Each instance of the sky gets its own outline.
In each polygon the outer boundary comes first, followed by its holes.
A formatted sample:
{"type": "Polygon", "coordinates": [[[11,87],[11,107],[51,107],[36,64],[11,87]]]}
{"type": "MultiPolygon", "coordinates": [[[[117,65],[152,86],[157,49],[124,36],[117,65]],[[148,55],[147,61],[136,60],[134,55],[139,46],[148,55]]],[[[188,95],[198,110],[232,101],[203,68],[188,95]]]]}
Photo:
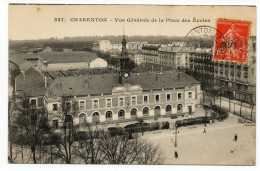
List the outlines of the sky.
{"type": "Polygon", "coordinates": [[[90,36],[119,35],[123,35],[123,26],[125,34],[129,36],[136,35],[156,35],[179,36],[185,36],[193,28],[197,26],[204,25],[216,27],[216,22],[218,18],[221,18],[252,21],[251,30],[251,35],[256,35],[256,7],[230,6],[176,6],[132,5],[48,5],[9,5],[9,39],[16,40],[21,40],[38,39],[54,37],[58,38],[80,36],[90,36]],[[73,18],[104,18],[108,20],[105,22],[73,22],[70,20],[76,20],[73,18]],[[127,19],[133,19],[131,18],[149,20],[149,22],[127,22],[127,19]],[[193,22],[194,17],[197,19],[203,19],[211,22],[193,22]],[[55,21],[58,18],[64,18],[62,22],[55,21]],[[166,22],[166,19],[170,19],[176,22],[166,22]],[[117,22],[115,18],[122,19],[121,22],[117,22]],[[190,20],[190,22],[182,22],[183,19],[190,20]],[[159,18],[163,20],[163,22],[159,22],[159,18]],[[156,18],[156,22],[151,21],[156,18]]]}

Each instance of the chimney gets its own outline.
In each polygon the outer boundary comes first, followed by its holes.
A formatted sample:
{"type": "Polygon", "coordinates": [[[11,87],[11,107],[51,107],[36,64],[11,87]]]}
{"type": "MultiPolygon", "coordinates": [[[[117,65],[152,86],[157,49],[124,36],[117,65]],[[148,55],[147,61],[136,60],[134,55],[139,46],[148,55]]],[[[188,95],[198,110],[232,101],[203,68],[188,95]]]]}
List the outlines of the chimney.
{"type": "Polygon", "coordinates": [[[21,73],[23,74],[23,78],[25,79],[25,71],[24,73],[23,69],[21,73]]]}
{"type": "Polygon", "coordinates": [[[89,84],[87,80],[85,80],[85,88],[88,88],[89,86],[89,84]]]}
{"type": "Polygon", "coordinates": [[[180,75],[181,71],[178,71],[178,81],[180,81],[180,75]]]}
{"type": "Polygon", "coordinates": [[[47,77],[48,76],[44,75],[44,79],[45,87],[47,87],[47,77]]]}
{"type": "Polygon", "coordinates": [[[161,73],[162,71],[162,65],[161,67],[161,73]]]}
{"type": "Polygon", "coordinates": [[[152,66],[152,73],[153,71],[153,64],[152,66]]]}

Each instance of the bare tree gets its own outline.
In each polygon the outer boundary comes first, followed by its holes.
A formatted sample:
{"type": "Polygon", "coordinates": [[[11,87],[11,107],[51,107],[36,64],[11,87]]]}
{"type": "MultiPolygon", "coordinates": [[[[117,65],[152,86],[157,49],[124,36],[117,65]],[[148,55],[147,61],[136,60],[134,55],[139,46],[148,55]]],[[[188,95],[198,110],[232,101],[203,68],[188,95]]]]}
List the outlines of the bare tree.
{"type": "Polygon", "coordinates": [[[23,145],[27,145],[31,147],[31,152],[33,155],[33,162],[37,164],[36,155],[36,147],[41,143],[42,137],[44,134],[46,129],[48,129],[48,124],[47,126],[48,119],[46,114],[45,109],[39,109],[35,107],[30,104],[28,99],[24,98],[20,99],[21,104],[17,109],[18,115],[16,119],[16,124],[19,130],[19,134],[21,134],[25,139],[25,144],[23,145]]]}
{"type": "Polygon", "coordinates": [[[137,160],[136,160],[138,164],[146,164],[144,165],[151,164],[161,164],[163,163],[163,159],[162,154],[160,151],[160,147],[159,145],[155,145],[155,146],[150,142],[149,142],[146,140],[141,140],[141,142],[139,144],[141,145],[140,150],[140,152],[138,152],[137,160]]]}
{"type": "Polygon", "coordinates": [[[78,134],[78,143],[76,143],[74,147],[74,151],[75,155],[82,159],[87,164],[101,164],[103,160],[102,158],[102,154],[99,147],[99,138],[101,134],[101,131],[95,130],[93,130],[91,126],[87,124],[86,123],[87,131],[85,132],[81,132],[81,134],[78,134]]]}
{"type": "Polygon", "coordinates": [[[14,102],[15,98],[14,97],[10,97],[12,98],[9,98],[8,105],[8,135],[9,149],[8,160],[10,163],[14,163],[14,160],[15,162],[17,156],[17,152],[14,153],[16,153],[14,157],[13,155],[13,144],[15,143],[16,133],[17,130],[14,124],[13,125],[13,120],[15,117],[15,112],[16,104],[14,102]]]}
{"type": "Polygon", "coordinates": [[[108,133],[105,133],[100,137],[99,142],[99,147],[104,156],[104,163],[107,164],[131,164],[136,160],[138,151],[139,151],[138,140],[137,138],[131,139],[129,139],[129,135],[125,134],[121,136],[115,136],[111,137],[108,133]]]}
{"type": "Polygon", "coordinates": [[[58,132],[50,131],[52,144],[53,143],[55,145],[56,149],[54,149],[53,154],[56,158],[63,160],[66,164],[70,164],[72,161],[72,156],[73,152],[72,150],[72,146],[75,141],[76,135],[76,128],[73,124],[73,122],[72,115],[76,113],[76,109],[74,105],[72,109],[71,98],[67,96],[63,96],[61,99],[61,108],[62,114],[64,117],[62,126],[59,128],[58,132]]]}
{"type": "Polygon", "coordinates": [[[217,98],[221,95],[221,88],[219,88],[215,86],[214,88],[214,86],[212,87],[207,88],[207,96],[210,103],[210,105],[216,105],[216,102],[217,98]]]}
{"type": "Polygon", "coordinates": [[[109,134],[105,133],[100,137],[99,142],[99,147],[103,155],[105,165],[106,164],[161,164],[162,160],[161,155],[159,148],[159,146],[155,146],[150,143],[147,141],[140,139],[136,134],[133,139],[129,139],[129,135],[125,132],[123,135],[119,136],[115,136],[111,137],[109,134]]]}

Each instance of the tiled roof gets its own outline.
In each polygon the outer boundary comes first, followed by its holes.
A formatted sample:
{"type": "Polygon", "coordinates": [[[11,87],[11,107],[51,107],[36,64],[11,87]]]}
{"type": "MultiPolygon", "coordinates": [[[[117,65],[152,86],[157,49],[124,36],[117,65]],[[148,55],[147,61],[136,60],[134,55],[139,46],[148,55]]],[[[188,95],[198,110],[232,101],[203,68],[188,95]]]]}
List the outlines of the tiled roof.
{"type": "Polygon", "coordinates": [[[162,68],[162,71],[169,71],[173,69],[172,67],[168,66],[161,65],[152,63],[142,63],[142,64],[136,67],[131,71],[134,72],[145,72],[152,71],[153,68],[153,71],[161,71],[162,68]]]}
{"type": "Polygon", "coordinates": [[[30,68],[35,68],[37,65],[35,63],[28,61],[25,62],[20,65],[20,69],[24,71],[28,70],[30,68]]]}
{"type": "MultiPolygon", "coordinates": [[[[39,72],[32,68],[29,68],[24,74],[22,73],[17,76],[15,82],[16,80],[16,91],[20,91],[26,94],[26,96],[42,96],[45,94],[44,81],[43,77],[42,76],[39,72]]],[[[48,80],[49,85],[50,84],[50,80],[48,80]]]]}
{"type": "Polygon", "coordinates": [[[181,52],[185,53],[183,52],[191,52],[196,51],[191,47],[181,47],[167,46],[169,47],[164,47],[159,49],[159,51],[166,52],[175,52],[176,53],[181,52]]]}
{"type": "Polygon", "coordinates": [[[30,54],[23,53],[17,54],[9,54],[9,60],[15,63],[20,66],[23,63],[27,61],[27,59],[37,59],[35,60],[42,58],[44,62],[45,61],[48,61],[48,63],[65,63],[84,62],[90,62],[99,57],[96,54],[96,53],[81,51],[74,51],[72,52],[47,52],[49,53],[42,52],[44,53],[30,54]]]}
{"type": "Polygon", "coordinates": [[[40,58],[45,62],[47,62],[47,64],[58,63],[71,63],[86,62],[90,62],[99,57],[96,54],[96,53],[81,51],[75,51],[73,52],[57,52],[41,53],[39,54],[39,58],[40,58]]]}
{"type": "Polygon", "coordinates": [[[160,45],[155,46],[151,45],[147,45],[149,46],[143,46],[142,49],[149,50],[158,50],[160,47],[160,45]]]}
{"type": "MultiPolygon", "coordinates": [[[[55,79],[49,87],[49,91],[47,91],[47,95],[50,96],[56,95],[61,96],[65,95],[70,96],[87,95],[92,94],[111,93],[114,87],[120,86],[118,79],[118,74],[105,74],[103,75],[80,76],[68,77],[63,77],[55,79]]],[[[184,73],[180,73],[180,77],[178,79],[178,70],[171,71],[166,71],[161,73],[153,72],[136,73],[132,73],[128,80],[127,84],[134,85],[140,85],[144,90],[148,90],[169,88],[173,88],[190,86],[194,84],[198,84],[200,83],[190,76],[184,73]]]]}

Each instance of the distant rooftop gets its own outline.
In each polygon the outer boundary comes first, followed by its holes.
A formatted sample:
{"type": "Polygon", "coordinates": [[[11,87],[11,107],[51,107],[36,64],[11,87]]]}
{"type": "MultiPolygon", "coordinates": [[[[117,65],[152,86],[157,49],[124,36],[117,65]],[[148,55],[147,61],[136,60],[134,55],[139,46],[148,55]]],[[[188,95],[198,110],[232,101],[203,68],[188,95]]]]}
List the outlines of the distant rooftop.
{"type": "MultiPolygon", "coordinates": [[[[44,80],[42,76],[39,72],[32,68],[29,68],[28,70],[23,73],[19,74],[16,78],[16,82],[15,87],[16,87],[16,91],[25,93],[25,95],[30,97],[40,96],[44,96],[45,92],[45,89],[44,84],[45,86],[44,80]]],[[[49,85],[50,84],[50,80],[48,80],[49,85]]]]}
{"type": "Polygon", "coordinates": [[[75,51],[71,52],[58,52],[40,53],[38,57],[42,59],[44,63],[50,64],[55,63],[71,63],[86,62],[90,62],[99,57],[97,55],[96,53],[81,51],[75,51]]]}
{"type": "Polygon", "coordinates": [[[160,45],[149,45],[147,46],[143,46],[142,49],[147,50],[158,50],[160,47],[160,45]]]}
{"type": "Polygon", "coordinates": [[[48,63],[65,63],[84,62],[90,62],[99,57],[96,54],[96,53],[81,51],[74,51],[72,52],[51,52],[45,53],[29,54],[25,53],[13,54],[9,54],[9,60],[15,63],[20,66],[20,65],[28,60],[34,59],[37,61],[38,59],[42,59],[48,63]]]}
{"type": "Polygon", "coordinates": [[[173,70],[173,67],[162,65],[151,63],[142,63],[142,64],[136,67],[132,70],[132,72],[136,72],[140,73],[141,72],[156,71],[161,71],[162,68],[162,71],[169,71],[173,70]]]}
{"type": "MultiPolygon", "coordinates": [[[[118,74],[105,74],[101,75],[81,76],[63,77],[55,79],[49,87],[49,91],[47,93],[48,96],[52,96],[54,95],[61,96],[65,95],[72,96],[77,96],[98,94],[105,93],[112,93],[112,89],[115,87],[122,86],[118,80],[118,74]]],[[[128,80],[127,84],[132,85],[141,85],[142,89],[147,91],[152,90],[165,89],[178,88],[182,88],[196,84],[201,84],[190,76],[182,72],[181,71],[180,76],[177,69],[172,71],[167,71],[159,73],[157,72],[132,73],[128,80]]]]}

